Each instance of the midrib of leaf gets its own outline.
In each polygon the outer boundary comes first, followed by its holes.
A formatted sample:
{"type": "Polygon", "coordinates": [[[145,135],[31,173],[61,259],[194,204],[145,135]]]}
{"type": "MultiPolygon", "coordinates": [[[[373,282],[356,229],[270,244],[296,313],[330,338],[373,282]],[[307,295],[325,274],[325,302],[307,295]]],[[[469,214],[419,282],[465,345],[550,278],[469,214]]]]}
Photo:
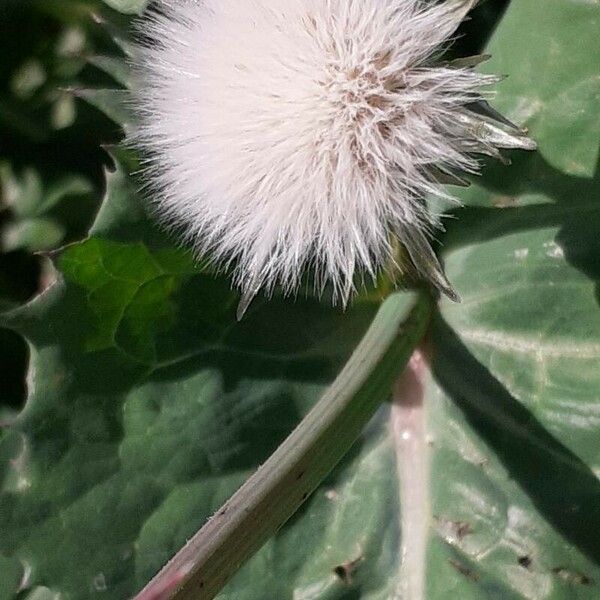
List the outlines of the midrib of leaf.
{"type": "Polygon", "coordinates": [[[427,368],[423,354],[417,350],[411,359],[407,369],[395,384],[390,427],[396,453],[399,487],[400,513],[402,537],[402,561],[397,590],[398,597],[413,600],[423,600],[425,595],[426,557],[430,518],[429,477],[429,454],[427,448],[427,426],[424,401],[424,377],[427,368]]]}

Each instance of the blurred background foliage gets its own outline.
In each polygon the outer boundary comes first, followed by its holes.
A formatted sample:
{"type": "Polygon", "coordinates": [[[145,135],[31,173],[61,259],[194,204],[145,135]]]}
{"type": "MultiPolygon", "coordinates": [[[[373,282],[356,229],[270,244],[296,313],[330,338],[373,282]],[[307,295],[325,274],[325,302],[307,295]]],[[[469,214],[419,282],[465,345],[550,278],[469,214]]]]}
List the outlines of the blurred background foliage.
{"type": "MultiPolygon", "coordinates": [[[[120,128],[100,112],[77,97],[77,89],[102,85],[115,86],[109,76],[92,64],[93,58],[115,48],[107,29],[99,26],[98,18],[108,18],[123,22],[125,18],[107,10],[102,2],[91,0],[2,0],[0,4],[0,307],[4,309],[22,303],[47,286],[52,275],[50,265],[43,253],[84,237],[102,197],[104,186],[103,168],[110,162],[101,145],[115,143],[120,137],[120,128]]],[[[27,354],[24,342],[13,333],[0,330],[0,406],[18,409],[23,403],[27,354]]]]}

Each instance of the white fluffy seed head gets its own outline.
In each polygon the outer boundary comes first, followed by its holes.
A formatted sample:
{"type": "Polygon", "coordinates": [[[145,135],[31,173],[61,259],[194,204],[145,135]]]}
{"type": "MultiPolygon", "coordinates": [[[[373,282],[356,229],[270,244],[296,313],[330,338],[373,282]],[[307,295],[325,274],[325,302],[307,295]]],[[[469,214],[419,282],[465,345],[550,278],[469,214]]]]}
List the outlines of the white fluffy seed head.
{"type": "Polygon", "coordinates": [[[233,268],[235,281],[249,299],[261,286],[269,290],[279,284],[288,292],[296,290],[303,272],[312,271],[318,289],[331,282],[335,298],[348,301],[360,273],[374,276],[393,261],[396,240],[406,246],[418,270],[443,290],[449,287],[427,241],[439,219],[426,208],[426,197],[448,198],[442,183],[459,171],[476,172],[474,153],[497,155],[497,147],[532,147],[532,143],[519,132],[494,125],[492,109],[482,100],[481,90],[498,79],[477,73],[470,66],[436,64],[436,58],[476,0],[448,0],[441,3],[419,0],[164,0],[138,24],[143,40],[134,59],[138,77],[133,99],[140,119],[131,141],[144,152],[156,210],[165,223],[177,229],[200,255],[211,257],[217,264],[233,268]]]}

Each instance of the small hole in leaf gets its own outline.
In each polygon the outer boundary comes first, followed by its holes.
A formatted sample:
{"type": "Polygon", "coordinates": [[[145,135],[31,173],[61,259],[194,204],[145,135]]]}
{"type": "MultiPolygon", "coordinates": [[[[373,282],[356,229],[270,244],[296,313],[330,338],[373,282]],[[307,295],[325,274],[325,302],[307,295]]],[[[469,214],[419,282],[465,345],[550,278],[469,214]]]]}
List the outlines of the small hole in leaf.
{"type": "MultiPolygon", "coordinates": [[[[32,255],[24,251],[19,250],[0,254],[0,283],[2,294],[0,298],[0,310],[6,310],[5,303],[21,304],[33,298],[40,290],[40,280],[43,261],[41,257],[32,255]]],[[[1,231],[9,215],[8,211],[0,214],[0,231],[1,231]]]]}
{"type": "Polygon", "coordinates": [[[354,580],[354,576],[364,558],[362,554],[354,560],[347,561],[333,568],[333,572],[345,585],[350,586],[352,585],[354,580]]]}
{"type": "Polygon", "coordinates": [[[27,345],[21,336],[9,330],[0,329],[0,381],[2,381],[2,394],[0,398],[0,421],[6,416],[2,414],[5,410],[19,412],[24,406],[27,394],[26,378],[28,365],[29,354],[27,345]]]}
{"type": "Polygon", "coordinates": [[[531,565],[532,561],[531,557],[527,555],[523,555],[518,558],[518,564],[524,568],[528,569],[531,565]]]}

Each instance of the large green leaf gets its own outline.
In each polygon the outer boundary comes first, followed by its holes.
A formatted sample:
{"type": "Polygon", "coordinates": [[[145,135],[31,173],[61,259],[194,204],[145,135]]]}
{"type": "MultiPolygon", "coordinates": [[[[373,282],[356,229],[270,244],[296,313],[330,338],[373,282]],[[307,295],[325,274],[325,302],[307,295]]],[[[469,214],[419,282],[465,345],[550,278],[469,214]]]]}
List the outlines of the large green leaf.
{"type": "Polygon", "coordinates": [[[597,364],[600,357],[600,313],[598,305],[600,206],[598,160],[600,85],[594,56],[600,55],[599,8],[589,3],[558,0],[541,3],[527,0],[513,3],[489,48],[494,57],[488,69],[510,73],[497,102],[516,122],[525,122],[539,145],[539,154],[515,156],[513,168],[492,168],[465,197],[467,203],[482,207],[465,209],[449,231],[445,258],[449,277],[463,298],[461,306],[443,302],[431,334],[434,380],[429,382],[427,395],[433,440],[431,486],[433,528],[427,551],[427,598],[491,598],[595,598],[599,596],[600,522],[600,444],[597,364]]]}
{"type": "MultiPolygon", "coordinates": [[[[486,68],[508,74],[496,102],[515,121],[526,124],[541,147],[538,154],[513,156],[513,167],[492,167],[463,197],[466,204],[442,239],[448,276],[464,299],[462,304],[441,303],[424,346],[425,362],[416,359],[398,385],[392,407],[383,407],[352,452],[294,518],[237,575],[220,596],[224,599],[473,598],[598,598],[600,524],[598,362],[600,356],[598,154],[598,6],[577,0],[514,0],[489,46],[495,57],[486,68]]],[[[237,299],[225,279],[210,276],[148,223],[121,156],[89,239],[69,247],[54,258],[61,274],[54,286],[30,304],[3,317],[1,322],[27,338],[31,354],[29,397],[25,409],[0,437],[0,597],[13,598],[24,581],[30,598],[125,598],[143,586],[291,430],[343,365],[372,318],[378,301],[363,298],[345,315],[310,299],[258,301],[241,325],[233,320],[237,299]]]]}
{"type": "MultiPolygon", "coordinates": [[[[495,239],[458,249],[447,256],[447,268],[464,292],[464,303],[458,308],[444,303],[433,330],[433,366],[437,383],[431,383],[427,394],[434,442],[431,495],[436,526],[428,549],[429,566],[438,576],[430,579],[428,598],[445,598],[450,584],[465,598],[487,598],[495,589],[502,597],[593,598],[598,596],[600,542],[596,533],[600,525],[600,484],[597,473],[600,456],[597,364],[600,357],[600,318],[595,282],[566,261],[558,227],[545,227],[535,231],[504,234],[495,239]]],[[[600,224],[600,208],[593,218],[600,224]]],[[[581,215],[580,226],[591,215],[581,215]]]]}

